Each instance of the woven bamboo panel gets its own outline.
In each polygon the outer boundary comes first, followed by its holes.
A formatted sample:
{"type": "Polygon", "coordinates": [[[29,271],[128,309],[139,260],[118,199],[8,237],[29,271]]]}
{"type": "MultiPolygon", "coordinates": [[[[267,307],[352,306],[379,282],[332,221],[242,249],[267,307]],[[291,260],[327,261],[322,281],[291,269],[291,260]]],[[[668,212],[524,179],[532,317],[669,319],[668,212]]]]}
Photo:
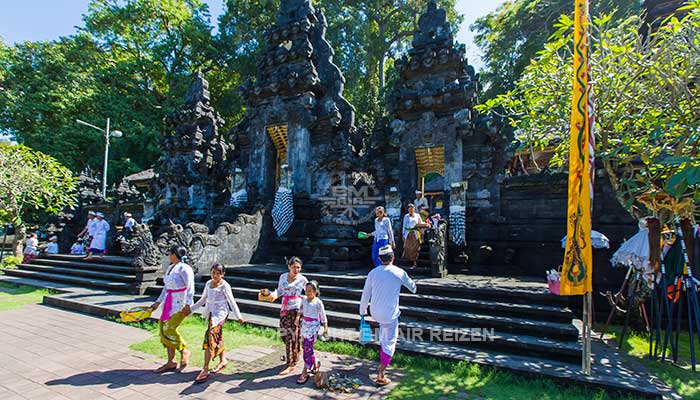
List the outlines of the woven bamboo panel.
{"type": "Polygon", "coordinates": [[[415,149],[415,154],[419,177],[423,177],[430,173],[436,173],[444,177],[444,146],[436,146],[434,147],[420,147],[415,149]]]}
{"type": "Polygon", "coordinates": [[[283,165],[286,161],[286,155],[288,144],[288,134],[287,136],[288,124],[280,124],[278,125],[271,125],[266,127],[266,130],[276,148],[278,157],[278,162],[283,165]]]}

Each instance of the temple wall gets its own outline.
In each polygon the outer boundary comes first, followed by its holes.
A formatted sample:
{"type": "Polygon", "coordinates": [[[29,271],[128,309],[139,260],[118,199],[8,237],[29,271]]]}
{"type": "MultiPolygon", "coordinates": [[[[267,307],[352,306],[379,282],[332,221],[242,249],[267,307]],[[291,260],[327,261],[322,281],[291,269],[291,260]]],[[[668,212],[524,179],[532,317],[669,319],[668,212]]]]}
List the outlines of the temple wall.
{"type": "MultiPolygon", "coordinates": [[[[567,174],[557,174],[540,174],[507,178],[500,186],[501,195],[500,218],[494,223],[477,223],[473,212],[468,212],[467,239],[470,250],[469,265],[473,266],[470,272],[503,275],[511,275],[544,277],[545,270],[559,266],[564,258],[560,240],[566,235],[567,174]]],[[[637,232],[637,222],[618,204],[607,176],[596,179],[593,218],[593,229],[603,233],[610,239],[610,250],[594,250],[594,283],[597,289],[614,288],[623,280],[625,271],[611,268],[609,260],[624,240],[637,232]]]]}

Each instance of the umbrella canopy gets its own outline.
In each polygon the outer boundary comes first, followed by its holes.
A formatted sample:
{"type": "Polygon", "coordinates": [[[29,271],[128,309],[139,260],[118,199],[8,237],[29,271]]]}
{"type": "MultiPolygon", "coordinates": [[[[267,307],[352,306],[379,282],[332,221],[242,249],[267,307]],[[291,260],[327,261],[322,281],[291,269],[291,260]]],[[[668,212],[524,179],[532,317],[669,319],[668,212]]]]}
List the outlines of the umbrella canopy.
{"type": "MultiPolygon", "coordinates": [[[[591,232],[591,239],[593,248],[599,249],[606,248],[606,249],[610,247],[609,239],[603,234],[597,231],[593,230],[591,232]]],[[[564,236],[561,241],[562,248],[566,249],[567,237],[568,236],[564,236]]]]}

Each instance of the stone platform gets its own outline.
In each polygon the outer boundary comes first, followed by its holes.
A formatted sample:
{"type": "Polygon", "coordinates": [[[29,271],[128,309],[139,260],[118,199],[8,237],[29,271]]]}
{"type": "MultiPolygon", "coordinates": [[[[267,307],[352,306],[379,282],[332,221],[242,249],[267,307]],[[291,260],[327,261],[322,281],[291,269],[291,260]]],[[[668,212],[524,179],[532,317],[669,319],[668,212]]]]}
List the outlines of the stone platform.
{"type": "MultiPolygon", "coordinates": [[[[494,348],[401,338],[397,347],[399,351],[411,354],[455,360],[462,360],[527,375],[548,377],[566,384],[575,383],[646,398],[674,397],[669,388],[659,384],[660,380],[651,377],[637,361],[598,342],[593,342],[593,375],[588,377],[581,374],[579,364],[566,357],[562,360],[551,355],[555,353],[572,354],[580,349],[552,339],[533,340],[532,335],[497,332],[494,348]],[[551,348],[549,357],[543,350],[548,342],[551,348]],[[512,350],[518,348],[525,350],[522,355],[512,350]]],[[[58,283],[54,284],[7,276],[0,276],[1,281],[48,287],[65,292],[57,295],[45,296],[44,303],[66,309],[102,316],[116,316],[119,311],[132,306],[151,304],[153,296],[133,296],[100,290],[82,288],[58,283]]],[[[528,306],[531,302],[530,296],[537,296],[540,289],[535,282],[510,281],[511,288],[503,290],[509,282],[495,282],[489,278],[477,279],[466,283],[455,276],[451,282],[428,279],[418,281],[420,293],[428,292],[423,295],[402,294],[402,304],[425,302],[425,307],[434,302],[440,302],[440,296],[432,295],[430,291],[470,293],[479,294],[479,288],[498,296],[509,292],[511,297],[521,299],[520,303],[507,303],[509,307],[516,307],[511,312],[522,313],[518,306],[528,306]]],[[[339,299],[333,300],[334,290],[358,294],[354,286],[330,288],[329,284],[364,279],[362,275],[328,274],[306,274],[313,279],[322,278],[326,282],[323,298],[327,306],[331,329],[331,337],[336,340],[357,342],[357,331],[356,302],[351,302],[347,311],[332,311],[330,306],[345,307],[339,299]]],[[[230,267],[226,276],[234,287],[234,295],[248,322],[255,325],[277,329],[278,325],[278,305],[248,299],[255,291],[239,285],[245,282],[239,276],[246,267],[230,267]]],[[[445,329],[446,322],[429,322],[417,320],[411,316],[412,306],[402,307],[402,329],[408,327],[421,327],[429,328],[435,325],[445,329]]],[[[499,305],[485,300],[471,303],[469,298],[462,298],[463,304],[455,303],[455,307],[469,307],[474,303],[493,308],[484,314],[499,312],[499,305]]],[[[551,314],[557,307],[539,305],[535,310],[526,308],[527,312],[551,314]]],[[[443,318],[469,318],[462,315],[455,315],[447,313],[443,318]]],[[[543,323],[527,329],[542,329],[543,323]]]]}

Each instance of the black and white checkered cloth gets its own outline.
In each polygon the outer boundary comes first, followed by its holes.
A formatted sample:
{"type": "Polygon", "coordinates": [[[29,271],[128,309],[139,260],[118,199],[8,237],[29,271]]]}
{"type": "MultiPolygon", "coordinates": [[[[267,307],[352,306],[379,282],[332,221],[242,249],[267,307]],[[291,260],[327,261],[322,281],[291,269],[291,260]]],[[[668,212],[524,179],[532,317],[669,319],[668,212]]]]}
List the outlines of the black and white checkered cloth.
{"type": "Polygon", "coordinates": [[[291,225],[294,219],[293,200],[292,190],[286,188],[280,187],[275,195],[275,199],[272,211],[273,226],[279,237],[283,236],[287,231],[291,225]]]}
{"type": "Polygon", "coordinates": [[[449,224],[449,230],[450,238],[453,244],[459,246],[463,246],[466,244],[465,235],[465,227],[466,211],[464,206],[451,206],[448,220],[449,224]]]}

